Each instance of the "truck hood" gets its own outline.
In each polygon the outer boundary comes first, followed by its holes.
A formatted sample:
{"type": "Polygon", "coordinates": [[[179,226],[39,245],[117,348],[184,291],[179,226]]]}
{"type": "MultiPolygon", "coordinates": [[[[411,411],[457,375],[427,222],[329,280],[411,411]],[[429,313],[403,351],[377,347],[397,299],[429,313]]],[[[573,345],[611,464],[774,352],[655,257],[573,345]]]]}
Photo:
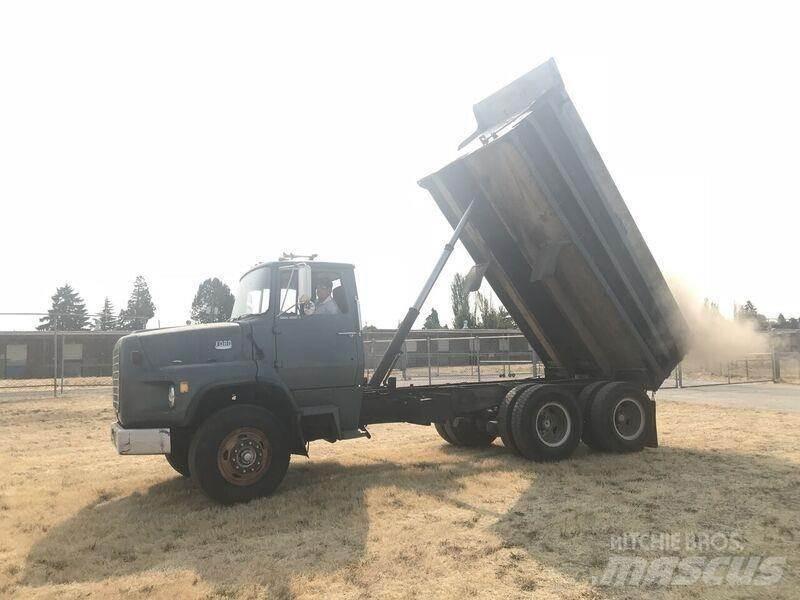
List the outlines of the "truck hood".
{"type": "Polygon", "coordinates": [[[139,339],[146,360],[153,368],[184,364],[222,363],[241,360],[245,351],[243,325],[239,323],[216,323],[154,330],[133,334],[139,339]]]}

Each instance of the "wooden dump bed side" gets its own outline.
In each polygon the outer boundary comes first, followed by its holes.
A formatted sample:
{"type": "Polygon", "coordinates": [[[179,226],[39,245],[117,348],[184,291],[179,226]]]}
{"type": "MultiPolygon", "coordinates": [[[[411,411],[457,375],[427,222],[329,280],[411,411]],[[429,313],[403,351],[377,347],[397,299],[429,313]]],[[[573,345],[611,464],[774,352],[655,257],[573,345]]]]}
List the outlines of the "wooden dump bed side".
{"type": "Polygon", "coordinates": [[[476,263],[489,263],[484,275],[554,377],[591,376],[640,381],[650,389],[657,389],[685,354],[686,326],[672,294],[569,97],[552,60],[522,78],[535,97],[522,111],[497,120],[492,96],[475,107],[484,144],[419,182],[428,189],[447,219],[454,225],[472,200],[476,200],[472,216],[461,238],[476,263]],[[494,114],[494,123],[481,123],[481,112],[494,114]]]}

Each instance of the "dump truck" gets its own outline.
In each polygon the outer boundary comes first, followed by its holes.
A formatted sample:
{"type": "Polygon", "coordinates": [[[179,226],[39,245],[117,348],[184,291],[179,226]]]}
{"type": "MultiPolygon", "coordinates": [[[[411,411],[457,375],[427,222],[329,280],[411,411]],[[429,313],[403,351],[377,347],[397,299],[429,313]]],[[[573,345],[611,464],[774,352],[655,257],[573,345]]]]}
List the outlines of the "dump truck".
{"type": "Polygon", "coordinates": [[[177,472],[192,479],[211,499],[227,505],[271,494],[285,477],[291,454],[308,455],[310,441],[369,438],[371,424],[400,422],[433,427],[447,443],[464,448],[490,446],[498,437],[509,451],[534,461],[555,461],[569,457],[581,441],[598,452],[630,452],[658,446],[654,393],[685,354],[686,324],[660,271],[566,91],[554,61],[550,60],[474,106],[477,130],[460,145],[461,156],[421,181],[455,230],[371,377],[366,379],[360,309],[353,265],[291,255],[255,266],[242,276],[230,322],[142,331],[120,338],[113,353],[113,404],[117,420],[111,427],[112,442],[119,454],[163,454],[177,472]],[[391,373],[426,298],[459,239],[475,261],[466,283],[473,292],[486,279],[544,364],[544,376],[510,380],[400,386],[391,373]]]}

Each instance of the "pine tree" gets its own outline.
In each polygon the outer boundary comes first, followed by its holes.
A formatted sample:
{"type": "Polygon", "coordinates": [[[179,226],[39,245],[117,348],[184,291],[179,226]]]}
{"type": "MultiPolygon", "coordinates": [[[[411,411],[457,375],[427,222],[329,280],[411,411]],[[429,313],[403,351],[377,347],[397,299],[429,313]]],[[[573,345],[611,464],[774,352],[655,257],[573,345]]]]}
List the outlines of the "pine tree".
{"type": "Polygon", "coordinates": [[[112,303],[108,297],[105,297],[103,306],[98,316],[94,318],[93,329],[99,331],[106,331],[113,330],[118,328],[118,320],[115,314],[115,309],[112,303]]]}
{"type": "Polygon", "coordinates": [[[63,286],[57,288],[56,293],[51,297],[52,305],[47,316],[40,318],[41,325],[36,328],[42,331],[53,331],[56,327],[62,331],[77,331],[87,329],[89,321],[85,303],[78,293],[68,283],[63,286]]]}
{"type": "Polygon", "coordinates": [[[479,327],[486,329],[497,329],[499,320],[498,311],[493,306],[490,299],[479,292],[476,293],[476,303],[478,312],[480,315],[480,320],[479,327]]]}
{"type": "Polygon", "coordinates": [[[194,323],[208,323],[229,321],[235,299],[228,286],[217,278],[208,278],[200,284],[191,306],[191,318],[194,323]]]}
{"type": "Polygon", "coordinates": [[[738,309],[737,315],[738,320],[756,320],[758,315],[757,309],[751,301],[747,300],[745,304],[738,309]]]}
{"type": "Polygon", "coordinates": [[[490,297],[487,297],[477,291],[476,300],[477,309],[480,315],[480,320],[479,327],[487,329],[508,329],[515,328],[516,325],[510,315],[502,305],[496,309],[494,307],[490,297]]]}
{"type": "Polygon", "coordinates": [[[498,329],[517,329],[517,324],[505,308],[504,306],[500,306],[498,310],[498,329]]]}
{"type": "Polygon", "coordinates": [[[767,330],[769,327],[766,317],[758,312],[758,311],[754,304],[748,299],[745,304],[739,308],[736,314],[736,319],[739,321],[749,321],[756,329],[767,330]]]}
{"type": "Polygon", "coordinates": [[[422,329],[442,329],[440,322],[438,313],[435,308],[432,308],[430,313],[426,318],[422,329]]]}
{"type": "Polygon", "coordinates": [[[470,307],[469,297],[469,293],[464,286],[465,281],[464,277],[457,273],[454,277],[451,284],[451,302],[454,318],[454,329],[469,328],[476,328],[476,318],[470,307]]]}
{"type": "Polygon", "coordinates": [[[128,301],[127,308],[120,311],[119,320],[119,328],[126,330],[135,330],[144,329],[149,319],[153,317],[155,313],[155,306],[152,300],[148,285],[143,276],[140,275],[135,278],[133,289],[128,301]]]}

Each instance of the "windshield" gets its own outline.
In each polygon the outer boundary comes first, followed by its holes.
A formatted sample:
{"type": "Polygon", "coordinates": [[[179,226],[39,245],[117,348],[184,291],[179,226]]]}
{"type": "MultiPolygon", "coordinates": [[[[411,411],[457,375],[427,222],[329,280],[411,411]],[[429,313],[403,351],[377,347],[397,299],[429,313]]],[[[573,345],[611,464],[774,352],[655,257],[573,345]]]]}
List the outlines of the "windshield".
{"type": "Polygon", "coordinates": [[[270,293],[270,277],[271,273],[270,269],[266,267],[262,267],[254,270],[247,274],[241,279],[239,288],[231,315],[231,320],[245,315],[266,313],[269,309],[270,293]]]}

